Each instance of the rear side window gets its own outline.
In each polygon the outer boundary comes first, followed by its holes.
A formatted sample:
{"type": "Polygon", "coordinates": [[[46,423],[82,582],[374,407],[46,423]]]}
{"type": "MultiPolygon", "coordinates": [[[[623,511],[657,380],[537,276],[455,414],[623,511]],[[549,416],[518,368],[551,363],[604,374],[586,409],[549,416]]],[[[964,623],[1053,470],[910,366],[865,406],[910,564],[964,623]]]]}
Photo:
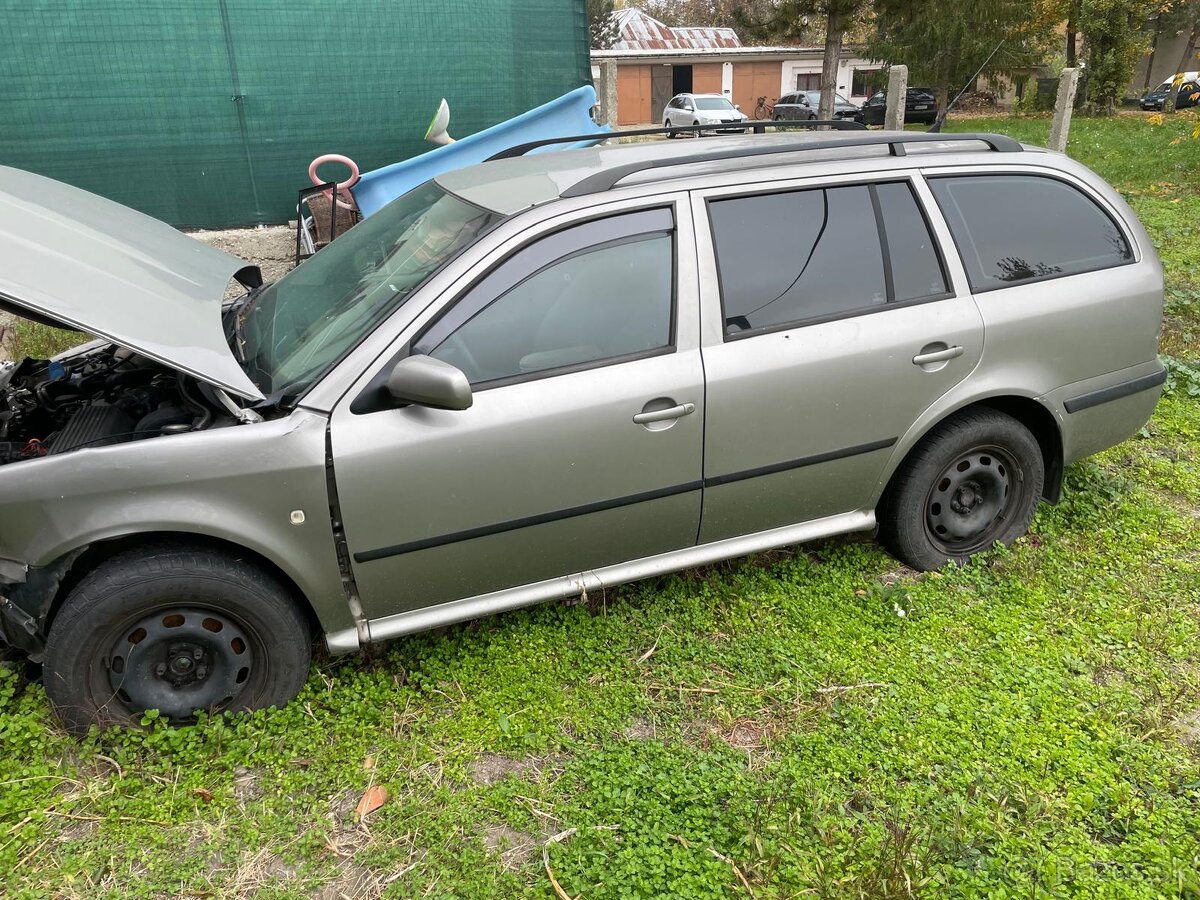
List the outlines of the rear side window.
{"type": "Polygon", "coordinates": [[[928,180],[957,244],[973,290],[977,292],[1119,266],[1133,261],[1132,249],[1112,218],[1080,190],[1057,179],[1039,176],[998,174],[992,175],[935,177],[928,180]]]}
{"type": "Polygon", "coordinates": [[[928,299],[946,295],[946,282],[933,240],[907,182],[875,185],[853,185],[710,201],[709,211],[716,251],[726,332],[729,336],[821,321],[883,309],[889,303],[928,299]]]}

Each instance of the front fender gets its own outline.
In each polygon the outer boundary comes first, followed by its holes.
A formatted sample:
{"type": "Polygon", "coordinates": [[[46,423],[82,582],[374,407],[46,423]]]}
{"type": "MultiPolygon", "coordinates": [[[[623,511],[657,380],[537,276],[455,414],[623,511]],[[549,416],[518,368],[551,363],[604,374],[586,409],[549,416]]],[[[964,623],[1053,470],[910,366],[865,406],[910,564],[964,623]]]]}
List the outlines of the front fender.
{"type": "Polygon", "coordinates": [[[292,580],[309,601],[326,632],[354,626],[341,581],[330,518],[326,473],[326,417],[299,409],[285,418],[77,451],[11,464],[0,469],[0,557],[41,568],[91,544],[132,535],[191,534],[219,539],[246,548],[271,561],[292,580]]]}

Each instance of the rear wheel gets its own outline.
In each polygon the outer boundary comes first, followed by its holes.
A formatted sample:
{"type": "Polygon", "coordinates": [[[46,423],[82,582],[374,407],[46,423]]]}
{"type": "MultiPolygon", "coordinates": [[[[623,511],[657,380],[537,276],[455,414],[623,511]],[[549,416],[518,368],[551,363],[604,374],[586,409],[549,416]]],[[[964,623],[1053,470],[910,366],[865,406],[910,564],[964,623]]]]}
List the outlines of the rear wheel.
{"type": "Polygon", "coordinates": [[[1045,466],[1038,442],[1026,428],[1011,417],[992,410],[976,410],[942,423],[921,441],[897,473],[879,509],[880,541],[899,559],[919,570],[937,569],[952,561],[961,563],[998,542],[1008,546],[1027,531],[1042,495],[1045,466]]]}
{"type": "Polygon", "coordinates": [[[49,631],[43,673],[46,691],[64,725],[75,733],[85,732],[90,725],[135,725],[146,710],[156,710],[173,725],[191,721],[196,711],[244,710],[284,705],[298,693],[308,675],[312,633],[288,590],[261,569],[235,557],[202,550],[166,548],[133,552],[114,557],[84,578],[68,597],[49,631]]]}
{"type": "MultiPolygon", "coordinates": [[[[673,127],[671,120],[667,119],[664,123],[664,127],[669,128],[673,127]]],[[[672,133],[668,133],[667,136],[668,139],[674,139],[679,135],[672,133]]]]}

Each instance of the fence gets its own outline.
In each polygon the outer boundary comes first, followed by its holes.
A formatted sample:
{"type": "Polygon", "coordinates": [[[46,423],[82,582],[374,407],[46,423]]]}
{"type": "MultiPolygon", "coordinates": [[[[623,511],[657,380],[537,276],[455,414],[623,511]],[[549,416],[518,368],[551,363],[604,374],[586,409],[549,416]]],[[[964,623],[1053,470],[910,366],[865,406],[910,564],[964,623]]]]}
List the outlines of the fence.
{"type": "Polygon", "coordinates": [[[466,134],[507,118],[590,81],[584,0],[54,0],[0,0],[0,164],[28,169],[102,194],[179,226],[216,227],[293,219],[297,188],[307,185],[306,165],[321,152],[341,152],[353,157],[364,171],[422,152],[424,130],[443,95],[452,105],[451,133],[466,134]]]}

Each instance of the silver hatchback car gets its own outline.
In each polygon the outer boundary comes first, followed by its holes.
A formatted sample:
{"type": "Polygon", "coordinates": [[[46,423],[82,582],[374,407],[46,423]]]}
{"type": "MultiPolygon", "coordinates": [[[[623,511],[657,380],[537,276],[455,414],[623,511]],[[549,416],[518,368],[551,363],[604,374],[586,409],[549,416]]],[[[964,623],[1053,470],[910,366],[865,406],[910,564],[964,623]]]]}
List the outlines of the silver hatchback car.
{"type": "Polygon", "coordinates": [[[445,174],[393,202],[275,284],[263,286],[247,265],[127,209],[32,174],[0,168],[0,294],[4,307],[101,337],[54,360],[26,359],[0,373],[0,616],[5,641],[42,664],[47,694],[69,729],[135,721],[146,708],[183,722],[199,711],[283,705],[305,682],[314,634],[335,654],[413,632],[705,563],[847,532],[873,532],[904,563],[930,570],[1023,535],[1040,501],[1059,498],[1064,465],[1132,436],[1152,414],[1166,376],[1156,356],[1163,297],[1162,271],[1146,232],[1116,192],[1072,159],[997,136],[835,132],[599,147],[502,159],[445,174]],[[237,301],[221,301],[233,275],[251,288],[237,301]]]}

